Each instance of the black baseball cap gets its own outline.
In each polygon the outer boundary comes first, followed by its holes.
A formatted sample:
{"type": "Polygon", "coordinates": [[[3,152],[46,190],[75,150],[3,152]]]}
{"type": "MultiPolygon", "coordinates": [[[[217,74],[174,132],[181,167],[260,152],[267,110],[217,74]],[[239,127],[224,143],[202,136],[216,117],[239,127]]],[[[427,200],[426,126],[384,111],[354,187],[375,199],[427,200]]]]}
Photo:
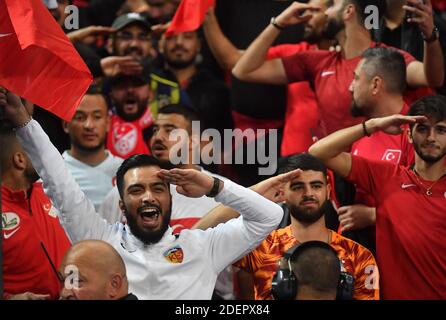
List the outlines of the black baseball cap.
{"type": "Polygon", "coordinates": [[[146,18],[146,17],[138,13],[132,13],[134,12],[130,13],[124,14],[116,18],[112,24],[112,28],[119,30],[131,24],[132,24],[136,23],[141,25],[149,31],[151,31],[151,25],[146,18]]]}

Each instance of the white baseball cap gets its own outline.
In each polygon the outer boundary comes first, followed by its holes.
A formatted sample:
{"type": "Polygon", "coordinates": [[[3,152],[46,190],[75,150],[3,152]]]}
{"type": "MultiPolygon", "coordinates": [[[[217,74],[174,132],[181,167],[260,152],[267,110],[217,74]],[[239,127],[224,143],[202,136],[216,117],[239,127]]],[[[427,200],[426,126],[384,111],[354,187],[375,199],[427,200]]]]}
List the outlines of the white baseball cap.
{"type": "Polygon", "coordinates": [[[45,4],[48,9],[57,9],[58,7],[58,5],[57,0],[42,0],[44,4],[45,4]]]}

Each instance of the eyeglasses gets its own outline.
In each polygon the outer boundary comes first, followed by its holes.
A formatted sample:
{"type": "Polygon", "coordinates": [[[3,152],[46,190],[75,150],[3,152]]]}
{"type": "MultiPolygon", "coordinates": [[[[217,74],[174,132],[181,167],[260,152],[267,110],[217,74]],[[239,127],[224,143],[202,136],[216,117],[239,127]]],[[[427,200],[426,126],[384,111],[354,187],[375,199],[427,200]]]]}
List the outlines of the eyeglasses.
{"type": "Polygon", "coordinates": [[[142,34],[134,35],[130,33],[119,33],[117,34],[116,35],[116,39],[118,39],[124,41],[130,41],[135,40],[144,42],[149,41],[151,41],[151,36],[148,34],[142,34]]]}

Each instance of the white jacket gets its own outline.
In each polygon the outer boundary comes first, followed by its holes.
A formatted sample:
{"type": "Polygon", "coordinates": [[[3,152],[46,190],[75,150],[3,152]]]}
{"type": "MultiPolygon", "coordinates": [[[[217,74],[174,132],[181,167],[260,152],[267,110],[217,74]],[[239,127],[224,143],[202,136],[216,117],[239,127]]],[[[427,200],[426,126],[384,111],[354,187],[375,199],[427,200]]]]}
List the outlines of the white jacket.
{"type": "Polygon", "coordinates": [[[240,217],[219,225],[215,228],[204,231],[198,230],[184,230],[178,237],[172,236],[170,227],[158,243],[151,245],[145,245],[131,234],[127,226],[119,223],[110,225],[96,213],[94,207],[80,189],[66,167],[63,159],[37,122],[33,120],[25,127],[17,130],[17,136],[42,179],[48,195],[60,210],[60,221],[73,242],[88,239],[100,239],[108,242],[120,253],[126,265],[130,291],[140,299],[211,299],[217,275],[227,266],[258,246],[261,241],[280,224],[283,213],[279,206],[254,192],[229,181],[225,181],[224,187],[215,200],[241,213],[240,217]]]}

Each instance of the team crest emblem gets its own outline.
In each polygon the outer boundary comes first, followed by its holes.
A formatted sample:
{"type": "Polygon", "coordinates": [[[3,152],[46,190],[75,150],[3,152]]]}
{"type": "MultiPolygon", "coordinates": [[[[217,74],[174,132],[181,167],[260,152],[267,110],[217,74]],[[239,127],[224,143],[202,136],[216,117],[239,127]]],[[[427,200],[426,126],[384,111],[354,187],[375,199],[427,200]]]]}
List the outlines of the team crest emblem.
{"type": "Polygon", "coordinates": [[[174,263],[182,263],[184,258],[183,249],[179,246],[175,246],[175,247],[168,249],[165,253],[164,251],[164,256],[169,262],[174,263]]]}
{"type": "Polygon", "coordinates": [[[117,152],[121,155],[126,155],[131,152],[132,152],[135,147],[137,143],[138,136],[137,129],[134,125],[129,123],[125,123],[113,128],[112,144],[117,152]]]}
{"type": "Polygon", "coordinates": [[[5,212],[7,213],[2,213],[2,229],[5,231],[13,230],[14,229],[20,224],[20,220],[19,216],[15,213],[11,212],[5,212]]]}

